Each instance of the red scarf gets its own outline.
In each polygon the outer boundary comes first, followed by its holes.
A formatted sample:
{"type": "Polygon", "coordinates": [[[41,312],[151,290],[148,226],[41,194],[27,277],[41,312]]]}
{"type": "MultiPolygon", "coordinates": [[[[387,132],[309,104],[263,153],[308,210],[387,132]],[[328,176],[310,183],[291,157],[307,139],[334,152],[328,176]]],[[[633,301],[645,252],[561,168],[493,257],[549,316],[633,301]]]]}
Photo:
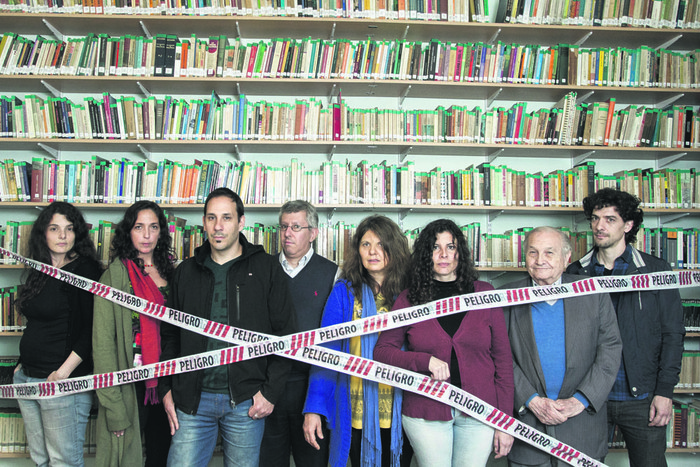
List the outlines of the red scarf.
{"type": "MultiPolygon", "coordinates": [[[[160,359],[161,348],[160,343],[160,321],[140,312],[141,349],[143,364],[146,365],[158,362],[160,359]]],[[[127,269],[132,287],[135,295],[139,297],[159,305],[164,305],[165,301],[164,297],[151,277],[146,274],[131,260],[122,260],[127,269]]],[[[145,404],[151,403],[156,405],[159,401],[156,388],[157,386],[157,378],[153,378],[145,381],[146,387],[145,404]]]]}

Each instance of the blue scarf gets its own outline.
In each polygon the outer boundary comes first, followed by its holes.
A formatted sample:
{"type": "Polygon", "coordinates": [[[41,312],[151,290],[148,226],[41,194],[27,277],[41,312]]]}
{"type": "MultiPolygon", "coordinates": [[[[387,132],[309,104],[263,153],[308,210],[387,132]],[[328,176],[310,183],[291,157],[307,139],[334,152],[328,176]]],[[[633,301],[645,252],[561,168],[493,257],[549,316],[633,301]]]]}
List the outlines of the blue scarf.
{"type": "MultiPolygon", "coordinates": [[[[378,409],[378,383],[364,379],[363,384],[363,421],[361,451],[361,463],[363,467],[373,467],[381,465],[381,440],[378,409]]],[[[401,447],[403,442],[402,437],[401,412],[402,404],[402,391],[394,387],[391,428],[392,434],[391,439],[392,467],[398,467],[400,462],[401,447]]],[[[377,315],[377,311],[373,293],[371,289],[367,284],[363,284],[362,293],[362,317],[364,318],[377,315]]],[[[373,351],[378,338],[378,333],[361,335],[361,357],[373,360],[373,351]]]]}

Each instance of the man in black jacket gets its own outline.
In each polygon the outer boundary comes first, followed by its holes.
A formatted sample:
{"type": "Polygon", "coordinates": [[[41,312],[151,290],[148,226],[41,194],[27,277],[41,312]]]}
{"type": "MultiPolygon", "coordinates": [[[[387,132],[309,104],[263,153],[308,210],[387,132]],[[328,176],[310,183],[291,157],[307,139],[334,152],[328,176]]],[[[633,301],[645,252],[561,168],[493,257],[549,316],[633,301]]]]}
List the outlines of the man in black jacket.
{"type": "MultiPolygon", "coordinates": [[[[208,238],[191,259],[185,260],[175,271],[168,300],[168,306],[196,316],[250,331],[276,335],[286,335],[295,332],[294,311],[284,272],[276,258],[264,252],[262,246],[250,244],[241,232],[245,222],[243,203],[237,194],[226,188],[218,188],[209,195],[205,201],[203,224],[208,238]]],[[[214,450],[220,428],[221,432],[225,465],[257,466],[264,427],[264,418],[271,414],[284,389],[292,361],[279,356],[269,356],[203,370],[183,373],[159,379],[159,389],[170,423],[173,436],[168,461],[169,466],[207,466],[214,450]]],[[[163,323],[161,333],[162,361],[229,347],[227,343],[163,323]]]]}
{"type": "MultiPolygon", "coordinates": [[[[318,234],[318,215],[313,205],[304,200],[296,200],[285,203],[279,211],[279,233],[282,240],[282,251],[278,257],[281,265],[288,277],[291,296],[295,305],[296,319],[299,331],[306,331],[320,327],[324,306],[333,286],[338,270],[337,265],[314,252],[312,245],[318,234]]],[[[305,441],[303,428],[304,418],[303,409],[306,397],[310,365],[294,361],[282,398],[278,402],[274,412],[266,420],[260,456],[260,465],[266,467],[289,467],[291,452],[296,466],[313,467],[324,467],[328,466],[329,450],[329,430],[323,429],[318,440],[319,449],[315,449],[305,441]]]]}
{"type": "MultiPolygon", "coordinates": [[[[631,466],[665,467],[666,427],[672,415],[672,398],[674,385],[678,384],[685,333],[680,295],[677,289],[610,293],[616,311],[623,345],[623,358],[617,378],[608,399],[608,426],[610,431],[617,425],[625,440],[631,466]]],[[[667,262],[639,251],[630,245],[634,240],[643,218],[639,199],[627,193],[607,188],[587,197],[583,201],[584,212],[591,225],[595,247],[580,260],[568,267],[567,273],[591,276],[640,274],[672,270],[667,262]]]]}

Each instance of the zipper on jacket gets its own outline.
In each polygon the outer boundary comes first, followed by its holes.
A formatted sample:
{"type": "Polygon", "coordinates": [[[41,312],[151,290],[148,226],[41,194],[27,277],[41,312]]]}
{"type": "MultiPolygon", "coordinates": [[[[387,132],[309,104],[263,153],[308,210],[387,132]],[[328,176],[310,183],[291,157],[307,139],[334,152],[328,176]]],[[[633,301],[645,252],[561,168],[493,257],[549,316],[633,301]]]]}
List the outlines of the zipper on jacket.
{"type": "Polygon", "coordinates": [[[239,284],[236,284],[236,300],[237,316],[237,322],[240,322],[240,288],[239,284]]]}

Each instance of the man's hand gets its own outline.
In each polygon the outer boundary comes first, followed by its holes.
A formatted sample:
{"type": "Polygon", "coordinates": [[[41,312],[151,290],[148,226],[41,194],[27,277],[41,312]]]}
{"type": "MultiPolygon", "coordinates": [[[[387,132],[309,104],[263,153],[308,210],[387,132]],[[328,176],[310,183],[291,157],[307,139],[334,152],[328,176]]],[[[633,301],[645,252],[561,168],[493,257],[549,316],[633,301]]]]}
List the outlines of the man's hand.
{"type": "Polygon", "coordinates": [[[163,405],[167,415],[170,427],[171,433],[172,437],[179,428],[179,424],[175,407],[172,395],[172,391],[168,391],[163,400],[163,405]]]}
{"type": "Polygon", "coordinates": [[[530,401],[528,408],[533,412],[540,422],[546,425],[557,425],[566,421],[566,417],[560,413],[556,406],[554,401],[550,399],[537,396],[530,401]]]}
{"type": "Polygon", "coordinates": [[[495,431],[493,443],[495,458],[499,458],[507,456],[510,451],[514,441],[514,438],[510,435],[501,431],[497,430],[495,431]]]}
{"type": "Polygon", "coordinates": [[[433,379],[440,381],[445,381],[449,378],[450,374],[449,369],[449,365],[445,362],[431,355],[429,362],[429,370],[433,379]]]}
{"type": "Polygon", "coordinates": [[[324,439],[322,428],[322,421],[320,415],[313,413],[306,413],[303,426],[304,435],[306,442],[317,450],[320,450],[320,446],[317,442],[316,437],[320,439],[324,439]]]}
{"type": "Polygon", "coordinates": [[[275,406],[269,402],[262,394],[259,390],[253,397],[253,405],[249,408],[248,414],[251,418],[256,419],[261,419],[271,414],[275,406]]]}
{"type": "Polygon", "coordinates": [[[649,422],[648,426],[655,426],[659,427],[666,426],[670,421],[672,413],[672,399],[657,395],[654,396],[650,407],[649,416],[649,422]]]}
{"type": "Polygon", "coordinates": [[[561,399],[553,402],[558,411],[567,419],[575,416],[581,413],[585,408],[583,404],[577,399],[573,397],[565,399],[561,399]]]}

